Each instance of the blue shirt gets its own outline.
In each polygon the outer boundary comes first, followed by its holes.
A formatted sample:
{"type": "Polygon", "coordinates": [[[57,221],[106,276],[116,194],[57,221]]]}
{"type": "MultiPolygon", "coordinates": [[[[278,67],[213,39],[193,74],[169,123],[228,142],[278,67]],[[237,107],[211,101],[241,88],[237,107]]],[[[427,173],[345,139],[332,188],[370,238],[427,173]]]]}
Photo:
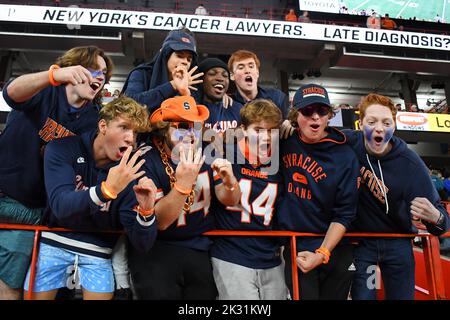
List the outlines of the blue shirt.
{"type": "Polygon", "coordinates": [[[46,203],[46,198],[43,173],[43,154],[46,144],[51,140],[83,133],[97,127],[98,115],[98,107],[92,103],[88,103],[76,112],[71,112],[71,106],[67,100],[65,86],[49,86],[25,102],[17,103],[10,98],[7,91],[10,81],[3,90],[3,96],[8,105],[13,109],[8,117],[5,129],[0,136],[0,190],[8,196],[29,207],[44,207],[46,203]]]}
{"type": "MultiPolygon", "coordinates": [[[[237,144],[226,146],[234,149],[234,159],[228,159],[232,164],[233,172],[239,183],[242,194],[239,204],[233,207],[215,203],[211,210],[214,214],[216,222],[216,228],[222,230],[234,230],[267,231],[272,230],[272,224],[273,218],[276,214],[276,203],[280,201],[283,190],[281,173],[269,174],[263,170],[264,166],[252,165],[244,156],[237,144]]],[[[252,237],[244,236],[214,237],[214,244],[211,249],[211,255],[219,259],[254,269],[263,269],[272,268],[281,264],[280,253],[280,247],[278,239],[269,237],[259,236],[252,237]]]]}
{"type": "MultiPolygon", "coordinates": [[[[188,247],[194,249],[205,251],[209,250],[212,241],[207,237],[201,235],[205,232],[212,230],[214,226],[214,221],[213,216],[210,211],[211,207],[211,200],[214,193],[214,186],[219,183],[219,179],[215,182],[213,179],[213,172],[210,166],[204,163],[199,172],[195,188],[195,195],[193,203],[188,214],[181,212],[177,220],[172,223],[166,230],[159,230],[158,235],[158,240],[176,245],[188,247]]],[[[143,166],[147,177],[153,180],[158,190],[157,197],[157,202],[171,191],[170,181],[161,158],[159,151],[154,147],[144,155],[145,162],[143,166]]],[[[169,163],[175,174],[176,169],[176,165],[169,159],[169,163]]]]}
{"type": "MultiPolygon", "coordinates": [[[[343,133],[336,129],[328,127],[328,136],[313,145],[302,141],[299,135],[299,130],[286,140],[281,140],[280,166],[284,179],[284,199],[279,203],[278,224],[280,229],[301,232],[326,233],[331,223],[336,222],[348,228],[356,216],[356,209],[358,198],[358,190],[357,181],[359,173],[358,161],[352,149],[346,143],[346,139],[343,133]]],[[[322,243],[323,237],[297,237],[297,251],[307,250],[314,252],[322,243]]]]}
{"type": "MultiPolygon", "coordinates": [[[[148,251],[153,245],[157,233],[155,217],[145,222],[133,208],[138,204],[132,187],[134,182],[130,183],[113,201],[108,201],[104,198],[100,189],[101,182],[106,180],[109,169],[119,163],[112,163],[102,168],[96,167],[93,154],[93,144],[96,134],[96,130],[78,136],[70,137],[51,142],[47,147],[44,164],[46,189],[49,197],[49,206],[46,211],[45,219],[50,227],[61,227],[79,230],[103,231],[114,230],[125,230],[131,243],[140,251],[148,251]]],[[[117,234],[107,233],[43,232],[42,237],[42,242],[76,252],[105,258],[109,258],[118,236],[117,234]]]]}
{"type": "Polygon", "coordinates": [[[201,103],[209,109],[210,115],[208,119],[204,123],[204,127],[215,130],[217,132],[224,132],[228,129],[232,129],[237,128],[240,124],[240,111],[243,105],[238,102],[234,101],[232,105],[225,109],[222,102],[213,103],[205,102],[201,103]]]}

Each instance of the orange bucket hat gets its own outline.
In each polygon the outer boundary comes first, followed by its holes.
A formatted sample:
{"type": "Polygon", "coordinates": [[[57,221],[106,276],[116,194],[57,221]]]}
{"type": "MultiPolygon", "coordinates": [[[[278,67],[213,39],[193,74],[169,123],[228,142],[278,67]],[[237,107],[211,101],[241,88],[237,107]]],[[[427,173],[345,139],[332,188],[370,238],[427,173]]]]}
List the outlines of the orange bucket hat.
{"type": "Polygon", "coordinates": [[[204,122],[209,116],[209,111],[207,107],[203,105],[197,105],[193,97],[191,96],[177,96],[172,98],[167,99],[162,103],[160,107],[151,114],[150,119],[151,124],[153,124],[162,121],[177,121],[200,122],[204,122]]]}

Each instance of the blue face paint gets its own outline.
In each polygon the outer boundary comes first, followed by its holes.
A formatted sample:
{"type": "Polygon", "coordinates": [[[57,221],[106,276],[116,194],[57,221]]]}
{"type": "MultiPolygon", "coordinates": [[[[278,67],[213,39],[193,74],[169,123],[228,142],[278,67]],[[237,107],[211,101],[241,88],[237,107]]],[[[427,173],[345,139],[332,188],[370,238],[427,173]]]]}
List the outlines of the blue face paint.
{"type": "Polygon", "coordinates": [[[374,128],[367,125],[364,125],[363,128],[363,132],[365,137],[368,142],[372,142],[372,137],[374,129],[374,128]]]}
{"type": "Polygon", "coordinates": [[[96,78],[101,76],[104,75],[106,76],[104,72],[105,71],[99,70],[95,70],[88,68],[88,70],[91,74],[93,78],[96,78]]]}
{"type": "Polygon", "coordinates": [[[387,128],[386,127],[385,132],[384,142],[387,143],[390,141],[393,136],[394,132],[394,129],[392,128],[387,128]]]}

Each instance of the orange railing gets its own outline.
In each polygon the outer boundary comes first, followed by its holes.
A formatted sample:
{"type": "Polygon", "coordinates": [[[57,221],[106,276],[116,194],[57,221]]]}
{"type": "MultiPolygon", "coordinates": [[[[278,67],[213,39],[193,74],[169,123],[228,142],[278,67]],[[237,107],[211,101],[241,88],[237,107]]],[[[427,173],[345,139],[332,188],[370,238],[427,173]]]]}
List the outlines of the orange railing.
{"type": "MultiPolygon", "coordinates": [[[[429,289],[428,292],[430,299],[437,300],[446,299],[446,295],[443,278],[443,272],[440,258],[439,243],[439,238],[428,233],[410,234],[363,233],[347,233],[345,237],[386,237],[393,238],[408,237],[410,238],[419,237],[423,238],[423,249],[426,275],[429,289]]],[[[324,236],[320,234],[283,231],[241,231],[215,230],[205,233],[205,235],[212,236],[265,236],[290,237],[291,250],[293,294],[293,300],[299,300],[298,272],[295,260],[296,254],[296,237],[324,236]]],[[[74,232],[72,230],[61,228],[50,228],[43,226],[38,226],[11,224],[0,224],[0,229],[25,230],[35,231],[34,241],[30,271],[29,288],[26,299],[33,300],[33,292],[39,246],[40,233],[43,231],[51,231],[74,232]]],[[[450,237],[450,231],[443,236],[450,237]]]]}

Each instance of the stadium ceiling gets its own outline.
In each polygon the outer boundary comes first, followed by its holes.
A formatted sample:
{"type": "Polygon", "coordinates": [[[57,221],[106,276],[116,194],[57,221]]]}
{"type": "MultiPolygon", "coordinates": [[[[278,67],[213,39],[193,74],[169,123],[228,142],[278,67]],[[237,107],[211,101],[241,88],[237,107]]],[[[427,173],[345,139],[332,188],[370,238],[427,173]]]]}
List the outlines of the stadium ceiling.
{"type": "MultiPolygon", "coordinates": [[[[421,93],[431,96],[437,92],[431,89],[431,83],[437,81],[448,81],[450,55],[449,51],[424,50],[335,43],[307,40],[197,33],[198,52],[201,58],[208,56],[218,56],[224,59],[235,50],[242,49],[252,50],[260,57],[262,66],[261,81],[263,85],[276,86],[280,82],[277,71],[282,71],[289,76],[289,89],[294,90],[303,82],[316,82],[326,86],[335,93],[359,96],[375,91],[392,96],[397,96],[400,90],[399,77],[405,75],[421,83],[421,93]],[[302,79],[292,79],[293,74],[300,75],[302,79]]],[[[167,31],[148,30],[114,29],[84,26],[80,29],[69,29],[65,26],[24,24],[20,23],[1,23],[0,28],[0,53],[14,53],[15,59],[12,69],[14,76],[47,69],[57,56],[71,47],[82,45],[96,45],[102,48],[112,56],[116,67],[112,80],[119,87],[136,61],[148,61],[159,49],[167,31]]]]}

